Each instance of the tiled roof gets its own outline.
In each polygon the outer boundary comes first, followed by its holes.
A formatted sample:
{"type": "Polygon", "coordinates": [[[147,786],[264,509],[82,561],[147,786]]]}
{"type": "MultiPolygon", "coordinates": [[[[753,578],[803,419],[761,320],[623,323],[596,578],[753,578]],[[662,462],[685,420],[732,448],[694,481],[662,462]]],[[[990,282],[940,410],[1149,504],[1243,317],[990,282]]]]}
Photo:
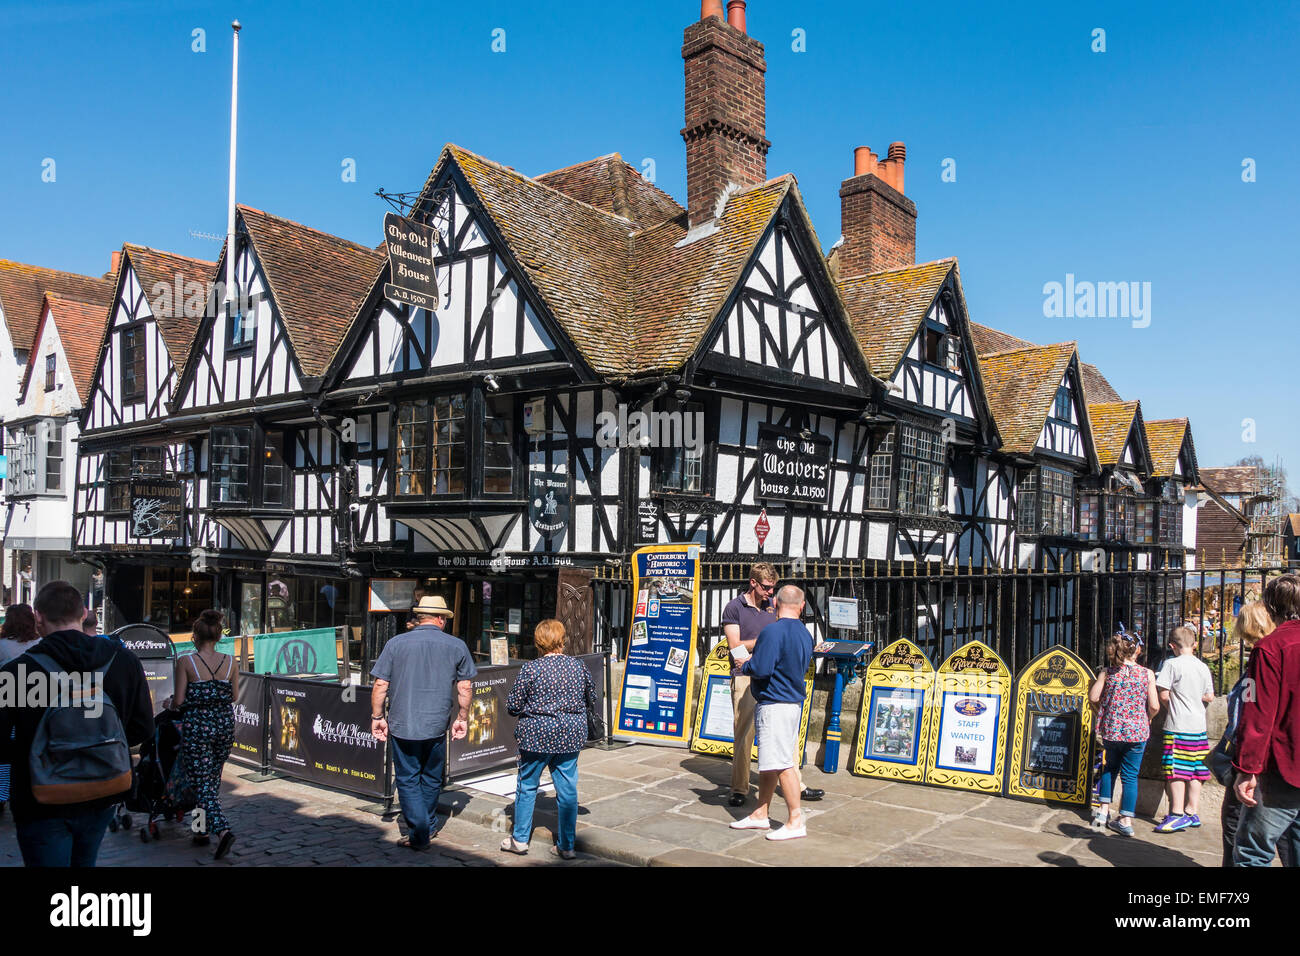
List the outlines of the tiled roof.
{"type": "Polygon", "coordinates": [[[448,160],[456,163],[503,238],[507,248],[588,365],[597,373],[617,378],[677,368],[689,357],[722,305],[786,195],[795,191],[793,177],[784,177],[732,194],[717,222],[717,231],[680,246],[688,231],[681,216],[638,230],[624,217],[451,144],[429,178],[431,184],[448,160]]]}
{"type": "MultiPolygon", "coordinates": [[[[53,319],[66,360],[70,368],[81,407],[88,402],[104,332],[108,319],[108,303],[88,303],[46,292],[44,300],[53,319]]],[[[44,325],[46,311],[42,308],[35,333],[22,387],[25,392],[38,366],[43,369],[44,355],[38,355],[36,348],[44,325]]]]}
{"type": "Polygon", "coordinates": [[[122,248],[135,272],[142,289],[149,298],[150,308],[174,366],[178,368],[184,365],[204,314],[202,310],[193,315],[187,315],[182,303],[176,302],[175,287],[179,275],[182,289],[193,284],[199,284],[207,291],[212,283],[216,263],[152,249],[127,243],[122,248]],[[164,285],[169,291],[166,296],[153,291],[164,285]]]}
{"type": "Polygon", "coordinates": [[[1230,495],[1254,495],[1258,487],[1258,470],[1253,465],[1243,465],[1200,469],[1201,484],[1221,494],[1230,495]]]}
{"type": "Polygon", "coordinates": [[[1149,450],[1152,461],[1152,476],[1158,478],[1167,478],[1172,476],[1188,430],[1188,418],[1148,421],[1144,423],[1149,450]]]}
{"type": "Polygon", "coordinates": [[[1103,466],[1117,464],[1121,458],[1139,407],[1138,401],[1126,402],[1088,403],[1088,411],[1099,462],[1103,466]]]}
{"type": "Polygon", "coordinates": [[[1124,401],[1096,366],[1081,362],[1081,377],[1085,394],[1089,402],[1118,403],[1124,401]]]}
{"type": "Polygon", "coordinates": [[[604,156],[535,177],[535,181],[554,188],[576,199],[626,219],[636,227],[643,228],[682,216],[686,213],[672,198],[649,182],[617,153],[604,156]]]}
{"type": "Polygon", "coordinates": [[[318,377],[324,373],[386,260],[384,255],[360,245],[242,204],[238,208],[276,302],[290,342],[306,377],[318,377]]]}
{"type": "Polygon", "coordinates": [[[970,326],[970,333],[977,352],[981,354],[1008,351],[1024,348],[1037,347],[1037,344],[993,328],[972,322],[970,326]]]}
{"type": "Polygon", "coordinates": [[[958,268],[955,257],[841,280],[838,284],[856,337],[866,356],[872,375],[885,380],[891,378],[949,274],[958,268]]]}
{"type": "Polygon", "coordinates": [[[1033,452],[1053,404],[1059,386],[1076,351],[1074,342],[1047,346],[1031,346],[1002,351],[978,354],[977,358],[985,388],[986,396],[1006,453],[1029,454],[1033,452]]]}
{"type": "Polygon", "coordinates": [[[1287,516],[1285,527],[1289,529],[1289,533],[1293,536],[1300,536],[1300,513],[1292,513],[1287,516]]]}
{"type": "Polygon", "coordinates": [[[15,349],[31,350],[35,344],[37,326],[41,317],[43,298],[47,292],[84,302],[103,305],[107,309],[113,293],[112,283],[106,279],[97,278],[4,260],[0,260],[0,305],[15,349]]]}

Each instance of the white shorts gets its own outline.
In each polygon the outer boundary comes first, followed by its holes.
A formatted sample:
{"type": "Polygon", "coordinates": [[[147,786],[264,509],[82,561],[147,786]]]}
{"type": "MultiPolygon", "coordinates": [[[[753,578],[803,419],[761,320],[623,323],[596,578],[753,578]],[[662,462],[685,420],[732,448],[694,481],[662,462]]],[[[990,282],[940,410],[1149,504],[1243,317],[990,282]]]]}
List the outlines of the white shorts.
{"type": "Polygon", "coordinates": [[[755,733],[758,750],[758,772],[786,770],[795,766],[795,756],[802,713],[802,705],[797,703],[758,703],[755,713],[755,733]]]}

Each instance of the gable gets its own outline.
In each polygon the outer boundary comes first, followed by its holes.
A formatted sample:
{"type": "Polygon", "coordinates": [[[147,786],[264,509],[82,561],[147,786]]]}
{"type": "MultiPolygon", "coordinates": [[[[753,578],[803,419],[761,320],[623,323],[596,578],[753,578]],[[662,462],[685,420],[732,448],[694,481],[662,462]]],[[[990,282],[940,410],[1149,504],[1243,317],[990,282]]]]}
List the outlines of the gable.
{"type": "Polygon", "coordinates": [[[439,288],[438,307],[434,310],[419,309],[383,298],[381,290],[389,275],[385,268],[360,320],[343,345],[340,377],[330,383],[337,386],[410,374],[420,375],[452,367],[487,369],[544,362],[567,363],[567,357],[557,343],[558,336],[525,287],[508,256],[495,244],[462,188],[448,180],[440,203],[427,219],[437,230],[439,252],[435,260],[439,288]]]}
{"type": "Polygon", "coordinates": [[[821,262],[814,263],[794,233],[799,228],[783,213],[765,233],[726,307],[702,341],[700,366],[751,377],[771,379],[774,373],[789,386],[859,392],[868,386],[859,350],[833,299],[820,289],[821,262]]]}
{"type": "Polygon", "coordinates": [[[55,416],[68,414],[82,407],[73,373],[65,352],[56,319],[47,307],[40,319],[14,416],[18,419],[36,416],[55,416]],[[47,356],[55,356],[55,370],[54,389],[47,391],[45,386],[47,356]]]}
{"type": "MultiPolygon", "coordinates": [[[[276,395],[291,395],[303,392],[302,376],[253,243],[241,240],[237,245],[235,271],[236,285],[245,306],[241,321],[254,328],[252,345],[233,349],[228,347],[231,319],[223,303],[217,303],[217,314],[206,317],[196,339],[181,384],[180,400],[175,407],[187,410],[208,407],[241,404],[276,395]]],[[[224,275],[224,254],[218,270],[224,275]]]]}
{"type": "Polygon", "coordinates": [[[971,382],[971,352],[968,337],[959,325],[954,298],[941,291],[932,304],[905,349],[902,359],[890,380],[896,396],[903,401],[937,411],[946,416],[974,421],[977,414],[971,382]]]}
{"type": "Polygon", "coordinates": [[[1062,377],[1057,387],[1057,396],[1068,395],[1068,404],[1063,405],[1054,397],[1042,430],[1034,449],[1081,460],[1086,459],[1082,425],[1084,413],[1084,406],[1080,384],[1075,374],[1072,364],[1062,377]]]}
{"type": "Polygon", "coordinates": [[[89,400],[86,431],[165,417],[175,382],[176,372],[141,279],[128,257],[122,268],[89,400]],[[123,364],[127,360],[125,341],[128,334],[135,340],[134,349],[143,349],[144,378],[142,387],[132,396],[124,392],[123,364]]]}

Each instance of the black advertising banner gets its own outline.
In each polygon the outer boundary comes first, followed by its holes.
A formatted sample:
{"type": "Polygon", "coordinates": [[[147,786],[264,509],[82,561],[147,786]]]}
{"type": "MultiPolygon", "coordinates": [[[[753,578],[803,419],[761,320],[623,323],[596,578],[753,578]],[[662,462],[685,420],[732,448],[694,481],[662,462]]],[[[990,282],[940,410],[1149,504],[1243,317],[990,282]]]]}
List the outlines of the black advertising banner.
{"type": "Polygon", "coordinates": [[[437,246],[435,229],[393,213],[387,213],[384,220],[385,243],[389,264],[390,282],[385,284],[384,293],[389,300],[432,311],[438,308],[439,293],[434,263],[437,246]]]}
{"type": "Polygon", "coordinates": [[[451,779],[459,779],[474,773],[514,762],[519,752],[514,735],[517,719],[509,714],[506,707],[507,698],[522,665],[481,668],[472,680],[472,694],[468,718],[467,737],[457,741],[448,736],[448,774],[451,779]]]}
{"type": "Polygon", "coordinates": [[[233,744],[230,759],[260,768],[266,764],[266,705],[265,698],[267,678],[260,675],[240,671],[239,690],[234,706],[234,725],[233,744]]]}
{"type": "Polygon", "coordinates": [[[130,536],[137,538],[152,538],[175,539],[182,535],[184,503],[184,489],[181,482],[160,480],[137,480],[130,481],[130,536]]]}
{"type": "Polygon", "coordinates": [[[827,505],[829,498],[830,461],[831,440],[823,435],[809,433],[806,437],[801,433],[760,424],[758,431],[758,458],[755,497],[761,500],[776,500],[822,507],[827,505]]]}
{"type": "Polygon", "coordinates": [[[123,626],[110,636],[119,642],[140,661],[151,698],[154,713],[160,712],[162,701],[173,694],[175,682],[175,648],[169,636],[154,625],[141,623],[123,626]]]}
{"type": "Polygon", "coordinates": [[[139,661],[143,670],[155,714],[162,710],[162,702],[174,693],[175,685],[175,671],[176,661],[171,659],[145,658],[139,661]]]}
{"type": "MultiPolygon", "coordinates": [[[[597,712],[600,716],[602,722],[608,723],[609,717],[605,709],[606,704],[604,666],[605,654],[586,654],[578,657],[587,667],[595,689],[598,703],[597,712]]],[[[602,736],[598,738],[589,738],[589,740],[606,739],[602,736]]]]}
{"type": "Polygon", "coordinates": [[[530,522],[541,537],[548,540],[567,529],[569,521],[570,506],[569,475],[549,472],[532,472],[530,476],[530,492],[529,515],[530,522]]]}
{"type": "Polygon", "coordinates": [[[270,728],[269,765],[271,769],[328,786],[380,797],[384,796],[386,748],[369,733],[371,688],[280,678],[267,678],[270,698],[270,728]]]}

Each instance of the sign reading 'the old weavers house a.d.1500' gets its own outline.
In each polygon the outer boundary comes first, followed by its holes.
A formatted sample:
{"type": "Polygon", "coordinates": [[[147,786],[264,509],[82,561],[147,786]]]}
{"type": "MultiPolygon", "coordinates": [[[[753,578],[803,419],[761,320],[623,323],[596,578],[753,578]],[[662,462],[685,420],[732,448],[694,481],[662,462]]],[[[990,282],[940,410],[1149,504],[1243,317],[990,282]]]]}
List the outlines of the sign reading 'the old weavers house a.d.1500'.
{"type": "Polygon", "coordinates": [[[389,262],[390,282],[385,284],[384,293],[388,300],[434,311],[438,306],[439,296],[434,261],[437,246],[434,228],[389,212],[384,219],[385,246],[389,262]]]}
{"type": "Polygon", "coordinates": [[[830,456],[830,440],[824,436],[810,433],[806,434],[768,426],[760,426],[758,432],[758,459],[755,496],[761,500],[775,500],[824,507],[829,499],[830,456]]]}

